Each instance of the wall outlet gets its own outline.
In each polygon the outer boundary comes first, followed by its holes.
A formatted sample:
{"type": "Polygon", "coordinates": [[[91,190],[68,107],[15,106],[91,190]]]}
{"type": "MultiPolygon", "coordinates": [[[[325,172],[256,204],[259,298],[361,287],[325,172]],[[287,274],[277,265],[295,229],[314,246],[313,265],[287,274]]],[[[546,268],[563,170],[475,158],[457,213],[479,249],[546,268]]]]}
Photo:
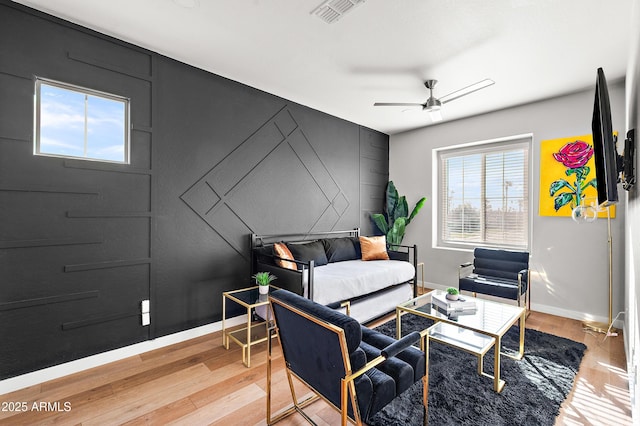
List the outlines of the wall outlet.
{"type": "Polygon", "coordinates": [[[141,306],[142,326],[146,326],[150,324],[150,301],[148,300],[144,300],[141,302],[141,306]]]}

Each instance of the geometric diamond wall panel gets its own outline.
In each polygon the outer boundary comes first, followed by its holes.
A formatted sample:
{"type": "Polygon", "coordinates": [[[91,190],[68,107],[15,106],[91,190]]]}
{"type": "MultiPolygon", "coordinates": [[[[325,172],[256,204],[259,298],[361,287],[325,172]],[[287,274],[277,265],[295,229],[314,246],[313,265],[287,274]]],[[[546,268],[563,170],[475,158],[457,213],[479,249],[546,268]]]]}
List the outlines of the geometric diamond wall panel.
{"type": "Polygon", "coordinates": [[[350,205],[349,200],[320,158],[289,110],[286,106],[261,126],[185,191],[180,197],[207,225],[240,254],[248,258],[247,234],[254,232],[269,233],[331,231],[350,205]],[[263,215],[269,215],[270,229],[256,229],[256,225],[264,222],[263,215]],[[304,211],[289,211],[288,206],[294,204],[306,206],[304,211]]]}

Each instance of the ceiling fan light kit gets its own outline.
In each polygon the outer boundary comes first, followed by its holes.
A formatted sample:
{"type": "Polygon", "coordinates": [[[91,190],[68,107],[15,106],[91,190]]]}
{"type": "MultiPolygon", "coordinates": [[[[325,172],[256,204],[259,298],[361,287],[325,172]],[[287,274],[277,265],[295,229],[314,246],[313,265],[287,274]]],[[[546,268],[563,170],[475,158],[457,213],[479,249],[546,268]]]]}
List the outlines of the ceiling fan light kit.
{"type": "Polygon", "coordinates": [[[427,111],[435,111],[440,110],[442,105],[441,101],[432,97],[430,97],[425,104],[423,109],[427,111]]]}
{"type": "Polygon", "coordinates": [[[443,118],[441,113],[440,109],[436,110],[429,111],[429,115],[432,122],[437,122],[442,121],[443,118]]]}
{"type": "Polygon", "coordinates": [[[434,79],[428,79],[424,84],[430,93],[429,97],[424,104],[414,103],[386,103],[378,102],[374,103],[374,106],[395,106],[414,107],[421,106],[423,111],[429,112],[432,121],[434,122],[442,120],[441,110],[443,104],[454,100],[494,84],[496,82],[490,79],[485,79],[450,93],[439,98],[433,97],[433,90],[438,81],[434,79]]]}
{"type": "Polygon", "coordinates": [[[424,84],[430,92],[430,96],[429,97],[424,105],[423,109],[429,112],[434,111],[438,111],[441,109],[442,103],[440,100],[436,99],[433,95],[433,90],[436,84],[437,84],[437,80],[430,79],[432,80],[427,80],[424,84]]]}

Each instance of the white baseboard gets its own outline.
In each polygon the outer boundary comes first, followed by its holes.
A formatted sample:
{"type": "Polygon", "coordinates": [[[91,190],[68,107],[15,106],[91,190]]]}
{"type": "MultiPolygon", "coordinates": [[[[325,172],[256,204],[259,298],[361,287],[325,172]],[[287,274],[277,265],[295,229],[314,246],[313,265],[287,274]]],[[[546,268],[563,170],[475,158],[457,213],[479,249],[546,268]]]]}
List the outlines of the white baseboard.
{"type": "MultiPolygon", "coordinates": [[[[219,331],[223,328],[221,321],[180,332],[109,351],[21,375],[0,381],[0,395],[4,394],[89,369],[137,355],[157,349],[219,331]]],[[[225,320],[225,326],[230,327],[245,323],[246,315],[236,317],[225,320]]]]}
{"type": "MultiPolygon", "coordinates": [[[[87,357],[0,381],[0,395],[4,394],[89,369],[181,342],[215,332],[220,331],[222,327],[221,321],[203,326],[177,333],[87,357]]],[[[590,321],[607,322],[608,318],[592,317],[588,316],[583,313],[546,305],[532,304],[533,310],[540,312],[583,321],[590,321]]],[[[246,317],[242,315],[227,320],[229,327],[244,323],[246,317]]],[[[424,281],[424,286],[428,288],[445,290],[448,286],[424,281]]],[[[613,325],[618,328],[623,328],[623,322],[618,319],[613,325]]],[[[418,286],[422,286],[423,282],[418,282],[418,286]]],[[[495,300],[504,301],[496,298],[495,300]]]]}
{"type": "MultiPolygon", "coordinates": [[[[531,308],[534,311],[582,321],[590,321],[606,323],[608,322],[608,318],[599,316],[588,315],[583,312],[569,310],[553,306],[532,303],[531,308]]],[[[449,286],[429,282],[425,282],[424,285],[427,288],[445,290],[449,286]]],[[[505,302],[506,299],[483,295],[478,295],[478,297],[486,298],[490,300],[505,302]]],[[[622,320],[618,319],[612,325],[620,330],[624,325],[622,320]]],[[[422,282],[418,282],[418,286],[422,286],[422,282]]]]}

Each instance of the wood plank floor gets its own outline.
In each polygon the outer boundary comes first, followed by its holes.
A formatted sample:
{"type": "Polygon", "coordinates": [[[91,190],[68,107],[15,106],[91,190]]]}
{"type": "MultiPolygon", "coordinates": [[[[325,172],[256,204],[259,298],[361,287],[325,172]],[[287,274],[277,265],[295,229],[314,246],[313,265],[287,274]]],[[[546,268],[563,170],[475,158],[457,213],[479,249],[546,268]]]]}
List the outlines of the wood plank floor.
{"type": "MultiPolygon", "coordinates": [[[[146,425],[150,424],[219,425],[264,425],[266,414],[266,342],[252,348],[252,368],[243,367],[240,348],[234,344],[226,351],[221,345],[221,333],[217,333],[198,338],[0,396],[0,401],[5,409],[12,403],[25,402],[28,411],[21,413],[0,411],[0,424],[21,425],[146,425]]],[[[625,356],[622,336],[604,339],[603,335],[583,331],[580,321],[534,312],[527,319],[527,327],[585,343],[588,347],[571,394],[564,404],[556,425],[632,425],[625,356]]],[[[290,403],[290,396],[278,346],[273,384],[274,388],[273,404],[275,412],[290,403]]],[[[306,411],[320,425],[339,425],[339,415],[322,400],[311,405],[306,411]]],[[[278,425],[303,425],[307,422],[296,413],[278,425]]],[[[300,384],[299,391],[303,396],[306,390],[300,384]]]]}

